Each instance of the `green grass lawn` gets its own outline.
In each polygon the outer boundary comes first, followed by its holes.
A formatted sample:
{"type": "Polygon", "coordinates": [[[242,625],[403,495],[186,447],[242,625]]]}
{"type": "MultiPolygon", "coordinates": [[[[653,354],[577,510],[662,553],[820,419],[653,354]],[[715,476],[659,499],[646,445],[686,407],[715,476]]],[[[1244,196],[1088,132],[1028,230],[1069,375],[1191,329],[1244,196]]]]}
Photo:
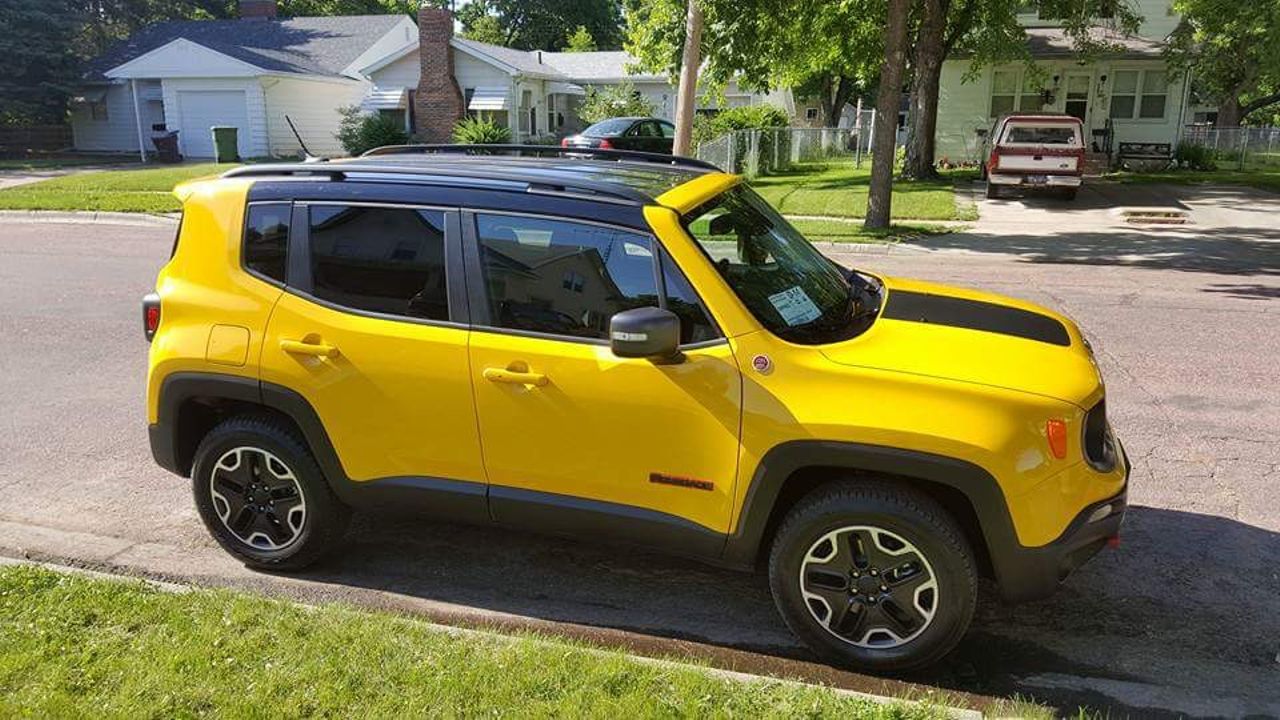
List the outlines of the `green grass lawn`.
{"type": "Polygon", "coordinates": [[[182,181],[226,171],[235,165],[207,163],[83,173],[56,178],[0,191],[0,210],[73,210],[166,213],[180,211],[180,203],[171,193],[174,186],[182,181]]]}
{"type": "Polygon", "coordinates": [[[1230,170],[1222,169],[1210,171],[1180,170],[1171,170],[1156,172],[1129,172],[1125,171],[1108,174],[1103,178],[1124,183],[1216,184],[1243,185],[1276,192],[1280,192],[1280,167],[1263,170],[1230,170]]]}
{"type": "Polygon", "coordinates": [[[940,708],[902,704],[880,705],[817,688],[770,682],[740,683],[687,666],[671,667],[638,662],[621,654],[543,638],[448,634],[415,619],[330,605],[312,609],[225,590],[169,594],[137,582],[91,579],[28,566],[0,567],[0,716],[113,718],[222,716],[235,717],[398,717],[403,716],[498,717],[945,718],[940,708]]]}
{"type": "MultiPolygon", "coordinates": [[[[865,217],[870,173],[870,160],[864,161],[862,168],[856,168],[851,158],[822,164],[800,165],[785,174],[759,177],[751,181],[752,186],[783,214],[846,217],[865,217]]],[[[970,207],[957,209],[954,193],[954,182],[959,175],[946,175],[943,180],[934,182],[894,182],[891,217],[899,219],[942,220],[976,220],[976,210],[970,207]]]]}

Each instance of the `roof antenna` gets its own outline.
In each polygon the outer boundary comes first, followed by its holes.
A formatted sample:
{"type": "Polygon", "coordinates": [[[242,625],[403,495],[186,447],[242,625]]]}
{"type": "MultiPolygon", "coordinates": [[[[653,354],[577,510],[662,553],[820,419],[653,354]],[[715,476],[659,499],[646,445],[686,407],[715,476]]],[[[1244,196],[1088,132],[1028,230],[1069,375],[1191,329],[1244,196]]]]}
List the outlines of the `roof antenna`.
{"type": "Polygon", "coordinates": [[[307,147],[295,125],[287,113],[284,117],[300,146],[304,155],[304,163],[312,163],[327,162],[326,158],[313,155],[307,147]]]}

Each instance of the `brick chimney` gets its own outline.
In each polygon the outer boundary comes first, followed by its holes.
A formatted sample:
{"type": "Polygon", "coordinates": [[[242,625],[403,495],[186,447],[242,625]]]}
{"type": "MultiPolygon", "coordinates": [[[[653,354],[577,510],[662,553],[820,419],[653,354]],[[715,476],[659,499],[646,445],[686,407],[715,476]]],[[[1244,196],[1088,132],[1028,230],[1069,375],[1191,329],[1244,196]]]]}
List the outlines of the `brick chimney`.
{"type": "Polygon", "coordinates": [[[424,2],[419,11],[420,55],[420,78],[414,101],[416,129],[422,141],[432,143],[450,143],[453,126],[464,116],[463,96],[455,77],[451,45],[454,23],[452,13],[447,10],[430,7],[424,2]]]}
{"type": "Polygon", "coordinates": [[[272,20],[276,18],[277,14],[277,0],[239,0],[238,5],[238,13],[240,18],[244,20],[272,20]]]}

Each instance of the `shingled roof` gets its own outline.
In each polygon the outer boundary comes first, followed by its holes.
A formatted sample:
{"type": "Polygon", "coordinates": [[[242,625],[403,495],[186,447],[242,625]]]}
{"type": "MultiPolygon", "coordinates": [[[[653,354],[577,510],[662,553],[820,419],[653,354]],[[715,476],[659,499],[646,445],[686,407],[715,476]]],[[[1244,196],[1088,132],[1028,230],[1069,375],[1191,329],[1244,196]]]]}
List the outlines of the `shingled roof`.
{"type": "Polygon", "coordinates": [[[372,45],[404,18],[399,15],[301,17],[277,20],[225,20],[169,21],[148,26],[113,47],[90,63],[86,75],[87,80],[102,80],[106,71],[181,38],[271,72],[337,76],[372,45]]]}

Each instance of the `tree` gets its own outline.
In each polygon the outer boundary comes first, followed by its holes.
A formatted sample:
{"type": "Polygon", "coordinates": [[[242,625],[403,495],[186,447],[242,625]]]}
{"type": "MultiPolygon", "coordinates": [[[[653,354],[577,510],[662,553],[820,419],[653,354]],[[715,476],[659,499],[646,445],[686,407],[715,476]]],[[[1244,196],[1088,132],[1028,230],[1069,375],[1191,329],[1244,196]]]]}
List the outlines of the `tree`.
{"type": "Polygon", "coordinates": [[[64,119],[66,98],[78,75],[76,60],[68,51],[78,27],[78,16],[73,3],[67,0],[0,0],[0,53],[7,61],[6,71],[0,75],[0,125],[17,124],[56,123],[64,119]]]}
{"type": "MultiPolygon", "coordinates": [[[[927,179],[937,176],[934,168],[937,111],[943,62],[956,50],[961,50],[971,58],[967,77],[972,77],[985,65],[1019,60],[1030,64],[1032,73],[1037,71],[1027,49],[1026,33],[1017,16],[1021,3],[1009,0],[923,0],[914,43],[908,135],[903,177],[911,179],[927,179]]],[[[1111,0],[1038,0],[1040,16],[1057,18],[1070,38],[1076,53],[1082,60],[1115,49],[1111,41],[1096,31],[1100,24],[1122,34],[1131,34],[1137,31],[1141,18],[1128,3],[1111,0]]]]}
{"type": "Polygon", "coordinates": [[[690,153],[697,96],[697,84],[700,65],[701,38],[704,18],[698,0],[687,0],[686,35],[682,53],[677,99],[677,107],[673,148],[673,155],[686,155],[690,153]]]}
{"type": "Polygon", "coordinates": [[[590,52],[598,50],[594,39],[586,26],[580,25],[566,37],[566,43],[563,49],[566,52],[590,52]]]}
{"type": "Polygon", "coordinates": [[[1173,67],[1191,76],[1194,84],[1217,102],[1219,107],[1217,124],[1224,127],[1239,126],[1253,114],[1280,103],[1280,0],[1177,0],[1173,7],[1184,19],[1172,36],[1166,55],[1173,67]]]}
{"type": "MultiPolygon", "coordinates": [[[[471,37],[478,24],[496,26],[500,32],[500,40],[493,43],[524,50],[557,50],[562,46],[567,36],[579,27],[584,27],[600,49],[617,49],[621,40],[621,17],[617,0],[472,0],[458,9],[457,17],[462,26],[464,35],[471,37]]],[[[486,36],[491,34],[489,30],[484,30],[486,36]]]]}
{"type": "Polygon", "coordinates": [[[629,81],[617,84],[602,86],[588,86],[583,100],[578,109],[578,117],[586,123],[592,124],[611,117],[646,116],[652,115],[654,111],[652,104],[636,91],[629,81]]]}
{"type": "MultiPolygon", "coordinates": [[[[843,0],[839,2],[813,2],[809,0],[700,0],[705,20],[701,41],[702,79],[707,86],[721,85],[732,78],[752,89],[787,87],[818,95],[822,101],[825,123],[835,125],[844,106],[856,92],[871,85],[878,70],[883,26],[874,19],[883,16],[885,0],[843,0]]],[[[627,50],[637,58],[636,69],[673,75],[680,69],[684,44],[685,4],[682,0],[648,0],[627,5],[627,50]]]]}
{"type": "Polygon", "coordinates": [[[911,0],[888,0],[887,19],[884,34],[884,59],[881,70],[872,143],[872,162],[865,227],[872,230],[884,230],[889,228],[891,213],[891,198],[898,114],[906,61],[907,29],[911,0]]]}

